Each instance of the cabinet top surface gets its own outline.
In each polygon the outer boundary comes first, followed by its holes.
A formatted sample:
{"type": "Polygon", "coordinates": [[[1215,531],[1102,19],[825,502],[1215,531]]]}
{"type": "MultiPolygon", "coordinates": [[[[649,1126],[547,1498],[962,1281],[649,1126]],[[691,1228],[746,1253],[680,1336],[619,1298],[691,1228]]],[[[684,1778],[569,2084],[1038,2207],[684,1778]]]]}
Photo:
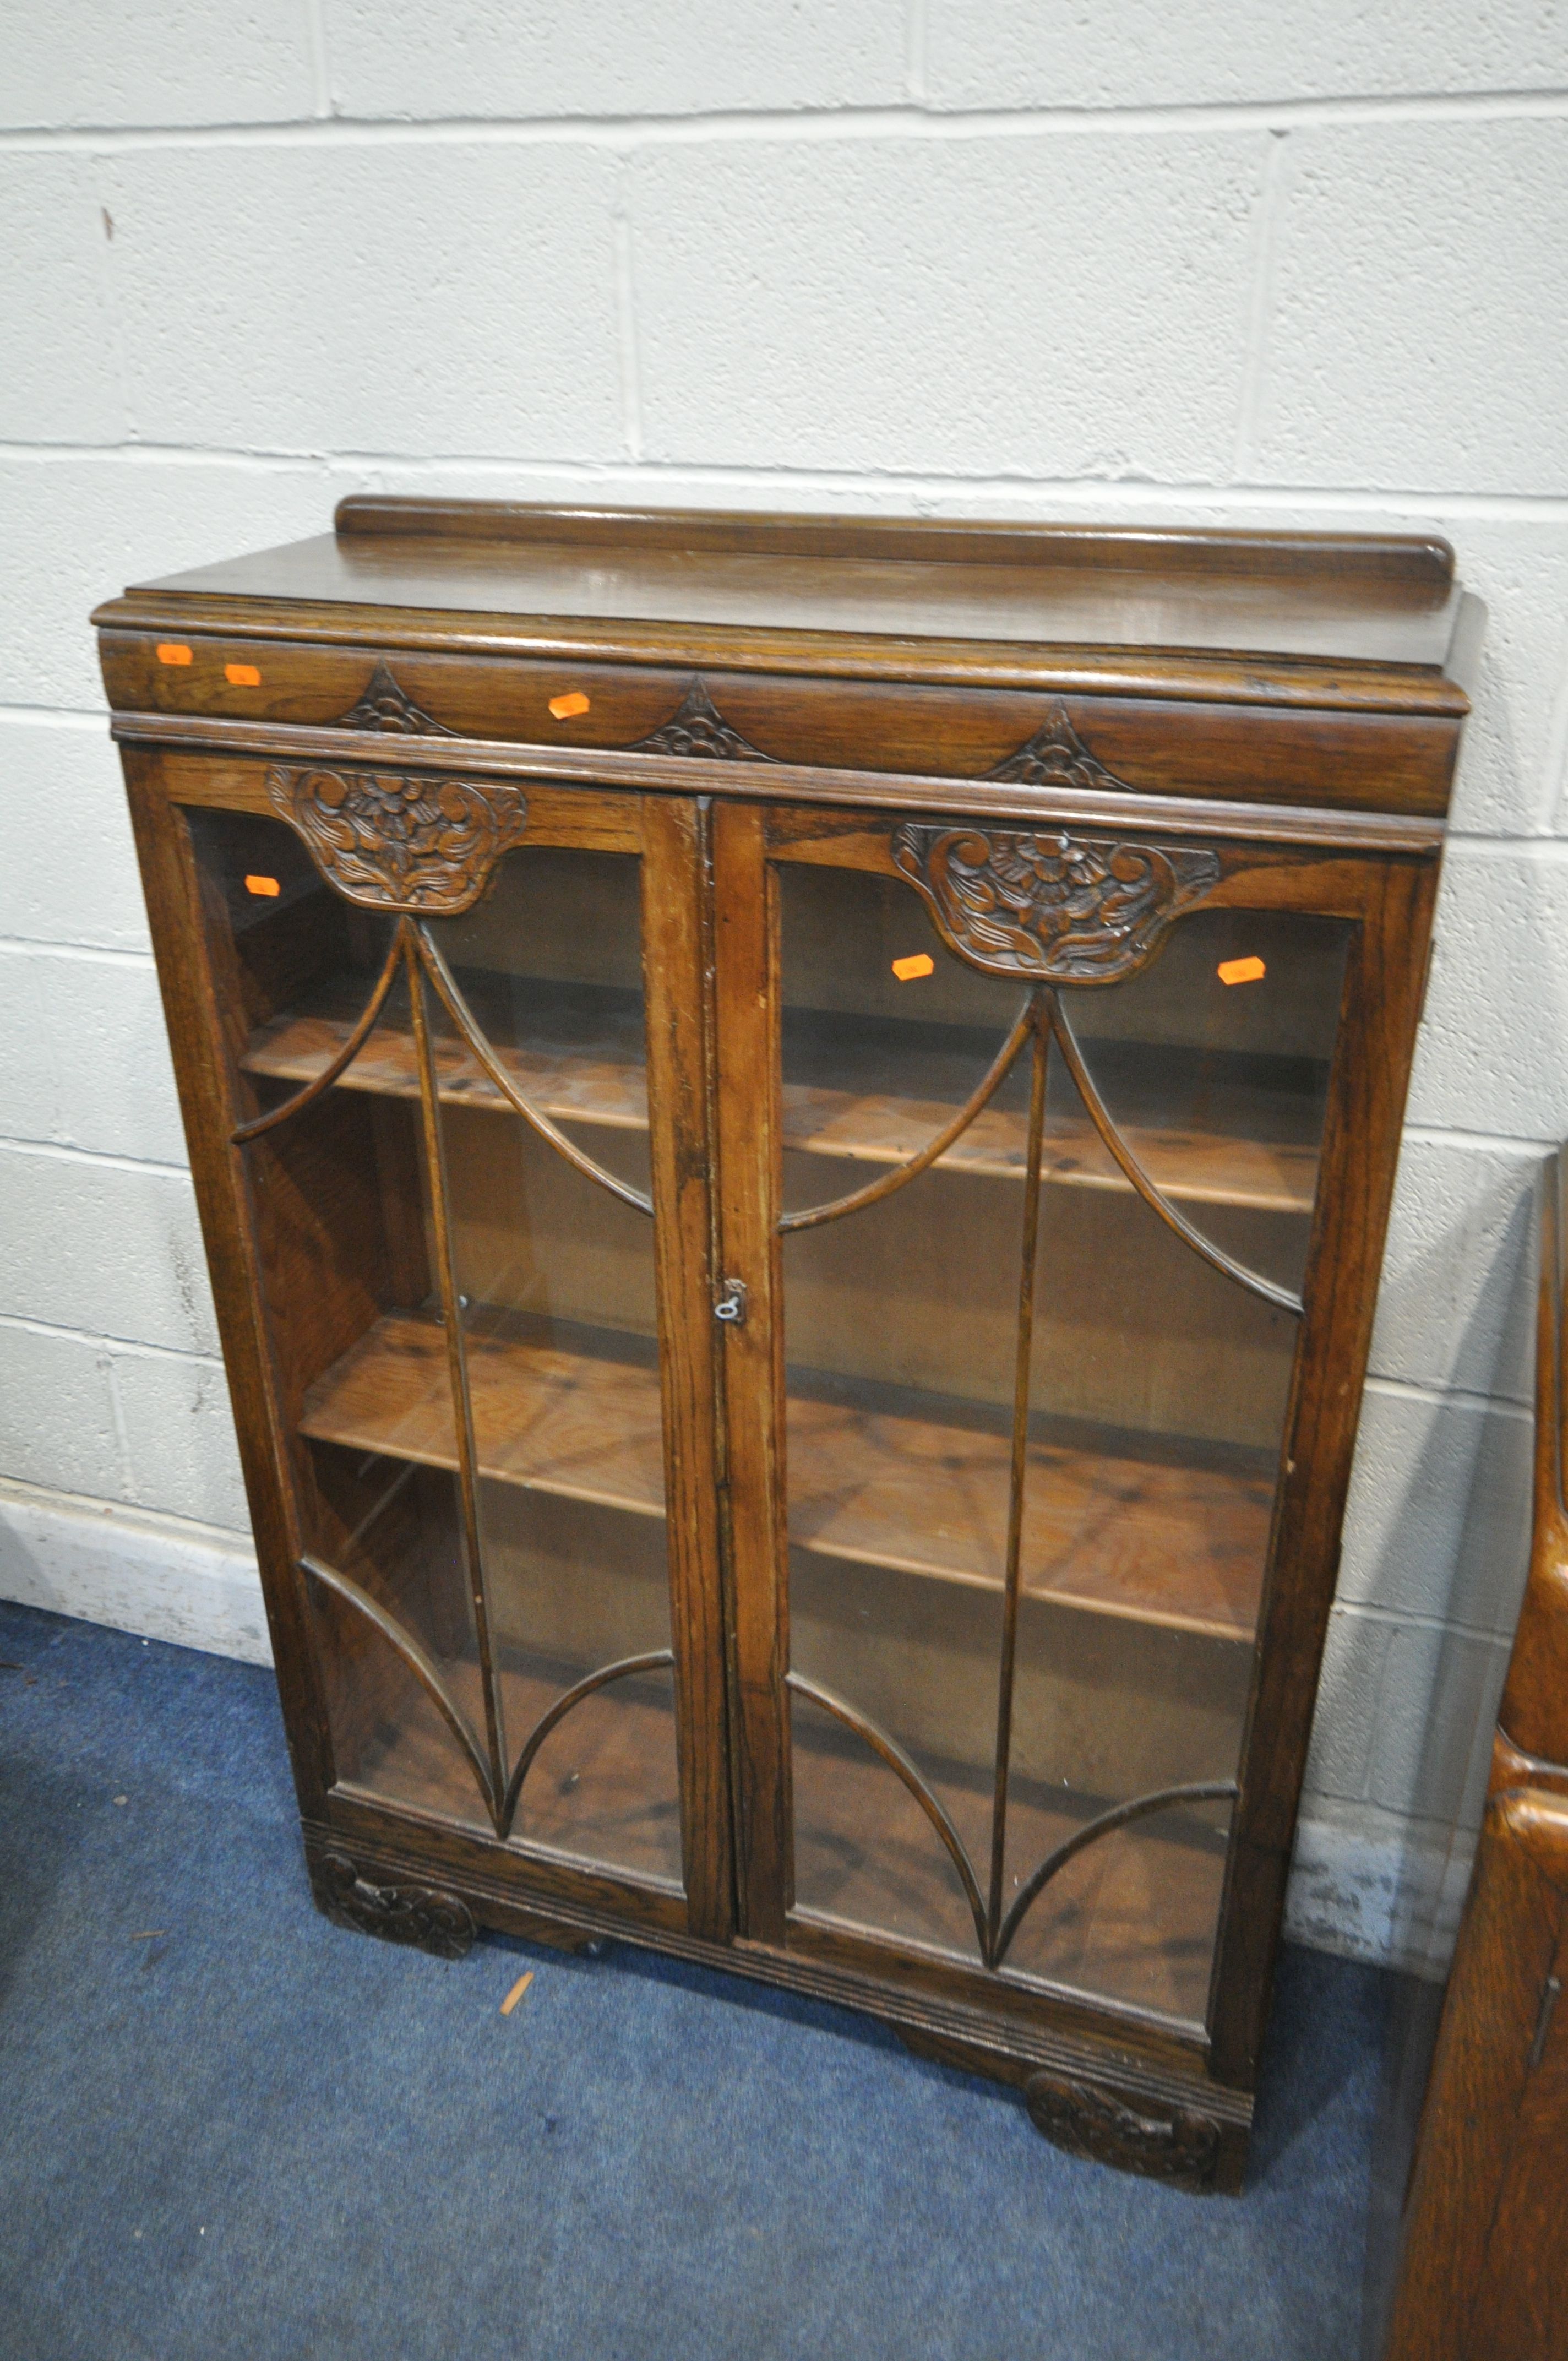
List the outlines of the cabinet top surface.
{"type": "Polygon", "coordinates": [[[738,658],[756,639],[965,642],[982,671],[986,653],[1067,648],[1165,656],[1202,653],[1426,674],[1449,671],[1464,601],[1447,544],[1438,539],[1378,535],[1147,532],[1135,529],[542,508],[509,504],[357,499],[341,503],[334,533],[146,583],[99,612],[101,622],[129,622],[137,605],[206,613],[208,600],[291,609],[274,627],[307,638],[345,620],[319,610],[352,609],[452,616],[454,647],[480,632],[474,617],[521,639],[573,625],[598,635],[615,626],[661,638],[679,629],[710,642],[735,635],[738,658]]]}

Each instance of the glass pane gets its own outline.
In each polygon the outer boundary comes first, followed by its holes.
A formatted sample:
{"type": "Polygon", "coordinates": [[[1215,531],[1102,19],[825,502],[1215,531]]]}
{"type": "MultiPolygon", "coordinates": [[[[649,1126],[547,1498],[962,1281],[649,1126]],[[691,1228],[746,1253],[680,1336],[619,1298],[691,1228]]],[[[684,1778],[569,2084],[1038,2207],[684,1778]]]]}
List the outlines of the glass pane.
{"type": "MultiPolygon", "coordinates": [[[[477,1510],[510,1759],[514,1764],[544,1717],[580,1683],[672,1646],[652,1217],[605,1183],[650,1196],[638,860],[622,854],[523,850],[508,856],[477,911],[429,928],[461,998],[457,1012],[427,984],[438,1069],[455,1283],[460,1298],[478,1470],[477,1510]],[[586,1172],[507,1102],[494,1069],[596,1169],[586,1172]],[[465,1009],[493,1054],[490,1072],[458,1025],[465,1009]]],[[[616,1676],[576,1703],[542,1741],[523,1783],[513,1834],[520,1839],[669,1881],[681,1879],[673,1677],[667,1665],[616,1676]]]]}
{"type": "MultiPolygon", "coordinates": [[[[1157,1188],[1221,1250],[1295,1295],[1301,1290],[1349,930],[1345,923],[1290,912],[1197,912],[1173,928],[1152,963],[1113,987],[1065,993],[1064,1003],[1095,1090],[1107,1113],[1157,1188]]],[[[1080,1107],[1074,1121],[1086,1170],[1112,1186],[1120,1180],[1113,1158],[1080,1107]]]]}
{"type": "MultiPolygon", "coordinates": [[[[787,977],[804,980],[798,999],[787,981],[784,1018],[784,1202],[787,1213],[831,1201],[867,1185],[929,1146],[983,1083],[1028,997],[1023,987],[981,974],[947,952],[922,902],[901,881],[822,867],[807,872],[781,868],[787,977]]],[[[1015,1069],[951,1149],[947,1162],[952,1170],[1022,1170],[1028,1075],[1015,1069]]]]}
{"type": "MultiPolygon", "coordinates": [[[[791,1669],[842,1700],[900,1747],[952,1824],[983,1883],[989,1847],[1006,1542],[1013,1337],[1021,1263],[1018,1222],[1029,1088],[1028,1049],[953,1148],[919,1178],[859,1211],[786,1235],[784,1245],[791,1669]],[[978,1235],[992,1241],[997,1201],[1013,1209],[1009,1246],[1000,1253],[972,1251],[978,1235]]],[[[780,872],[784,990],[784,1204],[790,1211],[824,1205],[889,1176],[948,1126],[984,1081],[1028,1000],[1019,984],[981,975],[947,952],[914,892],[897,880],[784,864],[780,872]],[[792,1123],[791,1108],[822,1111],[815,1131],[792,1123]]],[[[961,1883],[930,1817],[869,1742],[796,1697],[793,1708],[796,1907],[975,1957],[979,1940],[961,1883]]]]}
{"type": "MultiPolygon", "coordinates": [[[[273,1350],[307,1555],[343,1578],[356,1597],[311,1583],[338,1777],[372,1792],[481,1827],[489,1823],[485,1791],[464,1743],[365,1603],[418,1651],[482,1754],[485,1724],[456,1465],[456,1422],[444,1358],[428,1355],[389,1365],[382,1340],[433,1318],[436,1287],[428,1248],[423,1169],[405,983],[394,981],[370,1039],[332,1084],[253,1140],[245,1150],[273,1350]]],[[[328,1071],[371,1000],[394,944],[395,921],[349,906],[324,885],[294,832],[280,821],[226,812],[190,814],[220,994],[229,1012],[237,1101],[252,1119],[286,1107],[328,1071]]]]}
{"type": "MultiPolygon", "coordinates": [[[[1228,1786],[1236,1773],[1298,1323],[1292,1312],[1217,1268],[1130,1185],[1074,1083],[1041,993],[1021,1039],[1013,1032],[1030,993],[948,952],[901,880],[782,863],[790,1582],[796,1908],[1189,2020],[1203,2016],[1224,1862],[1230,1797],[1165,1791],[1228,1786]],[[934,1163],[872,1202],[815,1222],[801,1218],[888,1174],[958,1120],[1010,1038],[1018,1050],[1008,1076],[934,1163]],[[893,1743],[963,1845],[980,1900],[981,1928],[948,1847],[877,1739],[893,1743]],[[1027,1255],[1031,1093],[1040,1089],[1036,1243],[1027,1255]],[[812,1135],[786,1113],[832,1091],[831,1119],[812,1135]],[[1005,1597],[1014,1558],[1018,1607],[1007,1679],[1005,1597]]],[[[1126,1123],[1133,1152],[1201,1235],[1277,1287],[1300,1283],[1347,932],[1335,922],[1222,913],[1180,921],[1160,958],[1124,984],[1063,991],[1060,1000],[1105,1107],[1126,1123]],[[1262,961],[1268,1009],[1216,973],[1240,959],[1262,961]]]]}
{"type": "Polygon", "coordinates": [[[434,1136],[426,1131],[408,963],[414,930],[346,905],[323,884],[293,831],[280,822],[222,812],[191,815],[241,1104],[251,1121],[280,1114],[246,1148],[285,1420],[294,1457],[338,1777],[383,1796],[610,1867],[678,1883],[681,1866],[651,1218],[580,1169],[510,1104],[516,1092],[622,1186],[647,1196],[649,1172],[637,860],[624,856],[521,851],[507,858],[478,910],[429,929],[451,976],[451,1007],[426,964],[418,989],[438,1093],[434,1136]],[[332,1074],[384,983],[384,997],[349,1062],[332,1074]],[[516,1806],[509,1793],[531,1738],[536,1740],[516,1806]],[[449,1293],[460,1301],[457,1337],[444,1317],[449,1293]]]}

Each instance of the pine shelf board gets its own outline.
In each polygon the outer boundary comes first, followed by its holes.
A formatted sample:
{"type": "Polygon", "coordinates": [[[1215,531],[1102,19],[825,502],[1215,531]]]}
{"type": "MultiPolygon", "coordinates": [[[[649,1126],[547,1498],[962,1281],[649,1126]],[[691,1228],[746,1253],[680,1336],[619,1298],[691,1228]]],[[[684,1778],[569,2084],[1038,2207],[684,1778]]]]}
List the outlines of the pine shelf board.
{"type": "MultiPolygon", "coordinates": [[[[1271,1476],[1038,1442],[1031,1444],[1022,1554],[1025,1596],[1223,1641],[1252,1641],[1273,1504],[1271,1476]]],[[[1009,1439],[993,1429],[909,1414],[905,1395],[895,1411],[800,1395],[787,1406],[791,1540],[812,1552],[974,1588],[1000,1590],[1006,1537],[1009,1439]]],[[[466,1355],[479,1474],[493,1479],[650,1517],[663,1515],[663,1435],[658,1378],[650,1348],[628,1337],[630,1358],[538,1341],[538,1325],[515,1315],[467,1335],[466,1355]]],[[[443,1327],[429,1319],[394,1313],[382,1318],[307,1394],[301,1430],[312,1439],[453,1469],[458,1459],[443,1327]]]]}

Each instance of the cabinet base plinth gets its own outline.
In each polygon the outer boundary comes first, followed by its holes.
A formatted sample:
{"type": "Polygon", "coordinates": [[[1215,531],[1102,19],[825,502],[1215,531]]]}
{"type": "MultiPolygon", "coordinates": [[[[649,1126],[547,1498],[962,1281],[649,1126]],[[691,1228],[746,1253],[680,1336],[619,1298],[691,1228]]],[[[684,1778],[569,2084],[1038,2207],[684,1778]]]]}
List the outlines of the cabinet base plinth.
{"type": "Polygon", "coordinates": [[[1037,2072],[1025,2085],[1025,2100],[1032,2122],[1046,2137],[1070,2154],[1145,2175],[1194,2192],[1206,2193],[1215,2190],[1221,2128],[1214,2120],[1185,2108],[1154,2114],[1094,2084],[1037,2072]]]}
{"type": "MultiPolygon", "coordinates": [[[[1018,2089],[1031,2120],[1040,2134],[1069,2154],[1163,2182],[1190,2193],[1240,2195],[1245,2178],[1250,2125],[1228,2108],[1207,2109],[1201,2089],[1194,2088],[1190,2101],[1174,2097],[1168,2090],[1145,2090],[1120,2073],[1067,2072],[972,2049],[967,2043],[899,2025],[899,2037],[911,2052],[962,2070],[1005,2081],[1018,2089]]],[[[1240,2094],[1224,2093],[1234,2103],[1240,2094]]]]}
{"type": "Polygon", "coordinates": [[[476,1922],[466,1905],[456,1896],[423,1886],[405,1884],[377,1885],[361,1877],[348,1856],[333,1851],[313,1856],[310,1862],[312,1889],[319,1909],[335,1925],[453,1960],[463,1958],[472,1946],[476,1932],[476,1922]]]}
{"type": "Polygon", "coordinates": [[[480,1928],[577,1953],[624,1942],[806,1994],[880,2020],[916,2055],[1007,2087],[1022,2100],[1038,2131],[1069,2153],[1197,2194],[1240,2195],[1245,2173],[1252,2114],[1251,2093],[1208,2081],[1198,2058],[1188,2064],[1086,2035],[1081,2020],[1066,2026],[1045,1998],[1038,2021],[1000,2015],[793,1949],[704,1938],[668,1925],[638,1920],[630,1892],[620,1900],[548,1893],[521,1884],[531,1864],[475,1839],[394,1824],[372,1827],[349,1829],[305,1823],[306,1846],[316,1902],[335,1922],[454,1958],[462,1956],[480,1928]]]}

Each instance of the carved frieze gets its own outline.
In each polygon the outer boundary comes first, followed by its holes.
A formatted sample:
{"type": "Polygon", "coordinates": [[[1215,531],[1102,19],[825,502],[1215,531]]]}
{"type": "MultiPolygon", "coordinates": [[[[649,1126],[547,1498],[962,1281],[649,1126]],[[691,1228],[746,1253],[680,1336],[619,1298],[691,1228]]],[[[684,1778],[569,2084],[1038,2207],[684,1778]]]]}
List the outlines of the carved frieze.
{"type": "Polygon", "coordinates": [[[407,734],[454,736],[460,734],[432,718],[413,702],[400,687],[383,659],[378,659],[362,697],[332,725],[350,729],[407,734]]]}
{"type": "Polygon", "coordinates": [[[698,676],[669,719],[627,751],[755,762],[771,760],[725,720],[709,698],[704,681],[698,676]]]}
{"type": "Polygon", "coordinates": [[[1038,2071],[1025,2084],[1025,2098],[1032,2121],[1044,2135],[1069,2153],[1200,2191],[1212,2188],[1218,2160],[1221,2128],[1215,2120],[1178,2105],[1168,2114],[1150,2114],[1094,2084],[1038,2071]]]}
{"type": "Polygon", "coordinates": [[[342,766],[270,769],[266,789],[275,809],[301,833],[325,879],[346,898],[363,906],[434,916],[460,914],[478,901],[501,854],[521,840],[526,828],[526,799],[507,784],[342,766]]]}
{"type": "Polygon", "coordinates": [[[476,1934],[475,1922],[466,1905],[455,1896],[416,1885],[377,1886],[361,1878],[349,1859],[330,1852],[313,1861],[311,1870],[312,1887],[319,1907],[334,1924],[451,1960],[462,1959],[470,1949],[476,1934]]]}
{"type": "Polygon", "coordinates": [[[1060,700],[1051,705],[1046,720],[1026,742],[986,774],[992,779],[1023,785],[1069,786],[1083,790],[1130,792],[1127,786],[1093,756],[1079,738],[1060,700]]]}
{"type": "Polygon", "coordinates": [[[1047,825],[1029,829],[906,823],[894,831],[894,863],[925,896],[947,941],[970,963],[990,972],[1051,982],[1084,983],[1112,982],[1143,965],[1173,919],[1212,888],[1221,875],[1219,857],[1208,851],[1155,847],[1087,837],[1047,825]]]}

